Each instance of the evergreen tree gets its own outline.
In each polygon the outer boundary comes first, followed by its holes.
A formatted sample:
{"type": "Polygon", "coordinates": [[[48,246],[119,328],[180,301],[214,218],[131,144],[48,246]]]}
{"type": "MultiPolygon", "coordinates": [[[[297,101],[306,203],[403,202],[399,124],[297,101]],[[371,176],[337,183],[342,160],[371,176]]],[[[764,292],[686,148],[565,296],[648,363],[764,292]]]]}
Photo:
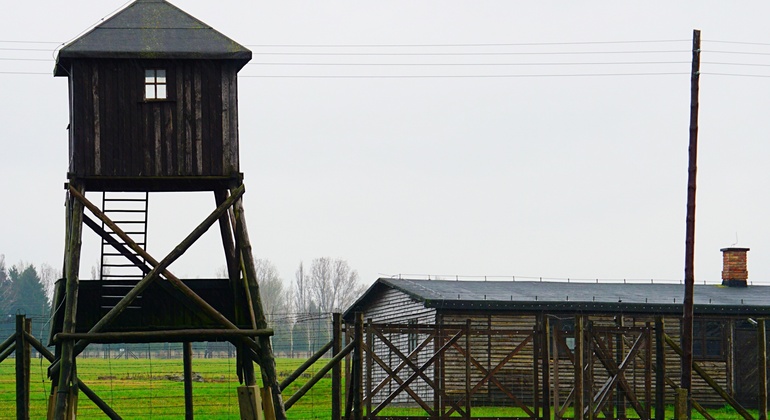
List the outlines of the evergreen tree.
{"type": "Polygon", "coordinates": [[[8,299],[8,307],[4,309],[6,313],[21,313],[29,315],[46,316],[50,315],[50,303],[46,292],[46,288],[33,265],[25,265],[21,263],[14,266],[8,271],[7,276],[10,282],[9,287],[10,299],[8,299]]]}

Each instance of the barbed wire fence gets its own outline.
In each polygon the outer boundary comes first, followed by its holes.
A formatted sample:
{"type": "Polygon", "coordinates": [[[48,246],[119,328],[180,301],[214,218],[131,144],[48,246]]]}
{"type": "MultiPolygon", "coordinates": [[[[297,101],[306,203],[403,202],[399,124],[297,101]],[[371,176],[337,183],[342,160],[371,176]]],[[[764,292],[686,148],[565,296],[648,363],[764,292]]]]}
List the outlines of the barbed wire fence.
{"type": "MultiPolygon", "coordinates": [[[[183,347],[182,343],[153,343],[149,344],[91,344],[77,357],[77,377],[124,418],[164,418],[184,416],[183,347]]],[[[239,418],[237,390],[239,383],[236,371],[236,348],[228,342],[194,342],[193,347],[193,398],[196,418],[239,418]]],[[[272,341],[279,381],[284,379],[306,360],[330,341],[332,336],[332,313],[282,313],[268,315],[269,326],[275,331],[272,341]]],[[[30,418],[45,418],[51,386],[47,371],[50,363],[32,348],[30,368],[30,418]]],[[[331,416],[331,378],[325,378],[287,412],[289,419],[325,419],[331,416]]],[[[16,418],[16,372],[13,354],[0,364],[0,419],[16,418]]],[[[32,335],[44,344],[48,344],[48,315],[26,315],[32,322],[32,335]]],[[[104,418],[104,413],[81,392],[78,402],[78,416],[84,418],[104,418]]],[[[322,358],[282,393],[285,401],[327,363],[322,358]]],[[[0,342],[16,333],[16,315],[8,315],[0,318],[0,342]]],[[[261,376],[257,368],[257,382],[261,387],[261,376]]]]}

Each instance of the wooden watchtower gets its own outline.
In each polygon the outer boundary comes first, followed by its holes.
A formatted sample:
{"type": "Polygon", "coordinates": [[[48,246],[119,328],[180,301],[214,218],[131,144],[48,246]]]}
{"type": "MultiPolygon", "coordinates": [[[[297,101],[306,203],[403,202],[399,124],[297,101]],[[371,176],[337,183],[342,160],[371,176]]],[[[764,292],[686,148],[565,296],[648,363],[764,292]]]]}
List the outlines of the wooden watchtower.
{"type": "Polygon", "coordinates": [[[51,341],[56,345],[57,360],[51,367],[53,411],[56,419],[67,418],[72,411],[71,398],[83,384],[76,378],[75,357],[91,343],[132,342],[184,342],[186,350],[193,341],[229,340],[238,348],[238,377],[247,386],[255,386],[254,360],[258,364],[277,419],[285,418],[266,321],[264,317],[242,202],[244,190],[239,164],[237,73],[252,57],[249,50],[164,0],[138,0],[59,50],[54,75],[68,78],[70,106],[68,191],[64,278],[56,284],[51,341]],[[157,259],[145,252],[147,197],[150,192],[212,191],[212,212],[170,254],[157,259]],[[167,268],[214,224],[219,224],[229,278],[218,280],[188,280],[176,278],[167,268]],[[102,266],[109,263],[106,255],[134,268],[134,274],[111,274],[104,268],[98,281],[79,281],[83,225],[102,238],[102,266]],[[108,195],[127,192],[139,193],[144,206],[128,209],[110,208],[108,195]],[[102,194],[102,206],[87,200],[86,192],[102,194]],[[129,214],[140,213],[139,219],[126,220],[129,214]]]}

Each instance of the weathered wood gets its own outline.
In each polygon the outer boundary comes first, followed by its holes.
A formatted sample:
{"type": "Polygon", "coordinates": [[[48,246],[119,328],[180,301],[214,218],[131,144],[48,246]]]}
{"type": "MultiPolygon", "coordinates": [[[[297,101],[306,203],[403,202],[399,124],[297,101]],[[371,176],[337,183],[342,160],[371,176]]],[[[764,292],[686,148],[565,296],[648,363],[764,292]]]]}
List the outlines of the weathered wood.
{"type": "MultiPolygon", "coordinates": [[[[365,361],[366,365],[365,374],[365,390],[371,390],[373,378],[372,377],[373,363],[374,365],[373,356],[374,353],[373,348],[373,325],[372,327],[373,322],[371,318],[369,318],[366,323],[365,352],[366,357],[365,361]]],[[[366,403],[366,413],[371,413],[372,409],[372,398],[366,398],[365,405],[366,403]]],[[[425,408],[426,404],[418,397],[417,399],[418,403],[425,408]]],[[[430,408],[427,409],[430,413],[430,408]]]]}
{"type": "Polygon", "coordinates": [[[238,387],[238,396],[240,416],[241,420],[263,420],[264,418],[261,408],[262,404],[260,391],[256,385],[247,385],[238,387]]]}
{"type": "Polygon", "coordinates": [[[76,71],[71,72],[70,95],[71,129],[70,172],[77,176],[102,176],[143,177],[155,174],[184,176],[231,175],[238,172],[237,97],[237,66],[217,60],[153,60],[152,64],[144,60],[106,59],[82,59],[75,63],[76,71]],[[145,65],[162,66],[167,70],[168,100],[144,101],[143,69],[145,65]]]}
{"type": "MultiPolygon", "coordinates": [[[[464,330],[461,330],[450,338],[439,350],[440,351],[430,357],[415,370],[413,374],[408,377],[396,390],[391,393],[391,395],[381,402],[369,415],[375,416],[391,402],[395,397],[400,392],[418,377],[427,378],[424,372],[426,368],[435,362],[439,354],[442,354],[448,348],[454,345],[464,334],[464,330]]],[[[363,400],[363,395],[361,397],[363,400]]]]}
{"type": "Polygon", "coordinates": [[[767,420],[767,342],[764,317],[757,319],[757,369],[759,369],[759,420],[767,420]]]}
{"type": "Polygon", "coordinates": [[[645,407],[646,411],[645,414],[648,419],[652,419],[652,403],[653,405],[652,396],[652,333],[651,322],[646,322],[645,342],[644,379],[645,401],[645,407]]]}
{"type": "MultiPolygon", "coordinates": [[[[331,420],[341,420],[342,376],[341,364],[339,362],[334,364],[332,371],[332,407],[331,420]]],[[[332,354],[335,359],[341,352],[342,348],[342,333],[341,314],[337,312],[333,313],[332,354]]]]}
{"type": "Polygon", "coordinates": [[[285,409],[287,410],[303,396],[329,372],[334,366],[338,366],[342,359],[353,350],[355,343],[349,343],[340,353],[335,356],[317,372],[315,373],[313,377],[298,390],[285,402],[285,409]]]}
{"type": "MultiPolygon", "coordinates": [[[[371,398],[379,392],[392,380],[396,380],[401,386],[403,382],[398,376],[399,372],[407,366],[413,371],[420,370],[413,360],[422,350],[424,350],[435,337],[435,333],[431,334],[410,353],[406,355],[393,343],[385,337],[383,329],[370,325],[371,330],[377,337],[401,362],[394,368],[387,367],[388,376],[372,389],[371,385],[368,389],[366,400],[367,404],[371,398]]],[[[437,388],[436,383],[426,375],[421,375],[426,384],[432,388],[437,388]]],[[[403,389],[405,389],[409,392],[408,386],[403,389]]],[[[373,353],[372,349],[368,350],[373,353]]]]}
{"type": "Polygon", "coordinates": [[[575,354],[575,380],[574,405],[574,418],[577,420],[583,420],[584,416],[584,372],[585,368],[584,361],[584,348],[583,343],[584,335],[583,328],[584,318],[582,314],[575,315],[575,354]]]}
{"type": "MultiPolygon", "coordinates": [[[[84,210],[83,203],[77,199],[77,195],[83,196],[79,186],[70,185],[70,194],[68,198],[68,234],[65,262],[66,272],[65,310],[62,331],[68,333],[74,332],[75,328],[77,308],[77,301],[79,282],[80,257],[82,241],[82,222],[84,210]]],[[[76,354],[73,341],[61,343],[61,367],[58,378],[57,392],[55,402],[54,417],[58,419],[63,418],[69,410],[70,394],[77,393],[77,388],[72,385],[77,383],[75,365],[76,354]]]]}
{"type": "Polygon", "coordinates": [[[618,366],[615,361],[611,351],[601,340],[596,333],[592,331],[594,335],[593,341],[598,347],[597,356],[600,361],[608,372],[610,376],[595,398],[595,402],[597,409],[601,409],[606,403],[609,398],[612,389],[617,385],[619,395],[622,392],[639,415],[644,415],[645,411],[634,394],[633,390],[629,385],[625,377],[624,372],[640,350],[644,337],[640,334],[633,344],[630,350],[618,366]]]}
{"type": "MultiPolygon", "coordinates": [[[[196,242],[243,193],[244,189],[241,185],[228,200],[216,209],[202,222],[160,262],[156,264],[148,259],[155,267],[130,291],[99,321],[91,328],[90,333],[98,332],[108,325],[118,316],[154,281],[158,278],[161,273],[165,273],[168,266],[184,254],[186,250],[196,242]]],[[[182,282],[176,278],[167,278],[172,284],[189,297],[198,303],[206,303],[186,286],[179,287],[182,282]]],[[[124,235],[117,234],[123,239],[129,239],[122,231],[113,229],[116,233],[120,231],[124,235]]],[[[133,243],[136,247],[135,251],[142,248],[133,243]]],[[[143,250],[142,253],[149,257],[143,250]]],[[[81,346],[79,342],[79,351],[81,346]]]]}
{"type": "Polygon", "coordinates": [[[352,420],[362,420],[364,416],[363,409],[363,401],[364,397],[363,388],[363,358],[364,336],[364,322],[362,313],[356,313],[355,319],[354,346],[354,354],[353,361],[356,366],[355,371],[355,376],[354,381],[356,388],[350,390],[353,395],[352,420]]]}
{"type": "Polygon", "coordinates": [[[189,340],[183,343],[183,368],[184,390],[185,412],[185,420],[194,420],[193,391],[192,368],[192,344],[189,340]]]}
{"type": "Polygon", "coordinates": [[[693,352],[693,323],[694,285],[695,281],[694,268],[695,238],[696,182],[697,166],[698,130],[699,88],[701,42],[700,30],[693,30],[690,109],[689,143],[686,226],[684,277],[684,292],[681,342],[683,353],[681,357],[681,385],[687,393],[685,418],[691,419],[692,380],[693,352]]]}
{"type": "Polygon", "coordinates": [[[470,341],[471,320],[467,319],[464,333],[465,337],[465,350],[466,354],[465,367],[465,401],[466,405],[465,410],[465,419],[470,420],[471,412],[471,356],[471,339],[470,341]]]}
{"type": "Polygon", "coordinates": [[[560,394],[559,359],[560,359],[559,346],[561,331],[561,324],[558,320],[554,326],[553,333],[552,343],[551,345],[553,349],[553,391],[552,402],[555,420],[560,420],[560,394]]]}
{"type": "Polygon", "coordinates": [[[58,343],[73,339],[87,341],[91,343],[137,343],[170,342],[203,341],[221,339],[234,339],[240,337],[247,337],[272,336],[275,332],[271,329],[184,329],[180,330],[147,331],[86,333],[59,333],[54,335],[53,342],[58,343]]]}
{"type": "MultiPolygon", "coordinates": [[[[115,411],[84,383],[78,379],[77,386],[84,394],[112,420],[120,420],[121,418],[115,411]]],[[[29,333],[25,332],[25,337],[29,344],[33,347],[45,358],[51,363],[55,360],[55,355],[52,353],[35,338],[29,333]]]]}
{"type": "MultiPolygon", "coordinates": [[[[249,238],[246,222],[245,212],[242,201],[238,198],[233,206],[236,220],[236,243],[239,247],[244,269],[244,276],[248,285],[247,294],[251,298],[255,316],[257,328],[266,328],[266,320],[261,300],[251,244],[249,238]]],[[[271,389],[276,418],[278,420],[284,420],[286,416],[280,388],[278,381],[275,362],[270,341],[268,337],[260,337],[258,346],[256,350],[260,357],[260,365],[264,386],[271,389]]],[[[237,195],[233,192],[228,200],[237,195]]]]}
{"type": "MultiPolygon", "coordinates": [[[[13,346],[14,346],[17,339],[15,333],[11,335],[1,344],[0,345],[0,353],[2,353],[6,351],[10,348],[12,348],[11,353],[16,350],[13,346]]],[[[0,358],[0,362],[5,359],[4,358],[0,358]]]]}
{"type": "MultiPolygon", "coordinates": [[[[12,345],[5,349],[4,351],[0,352],[0,362],[4,361],[8,357],[15,352],[15,345],[12,345]]],[[[13,336],[14,340],[16,339],[15,333],[13,336]]],[[[11,343],[14,344],[16,343],[11,343]]]]}
{"type": "Polygon", "coordinates": [[[15,361],[16,379],[16,412],[18,420],[28,420],[30,412],[29,410],[30,372],[30,349],[29,344],[25,338],[24,332],[29,332],[29,325],[26,321],[26,315],[16,315],[16,340],[15,351],[16,357],[15,361]]]}
{"type": "MultiPolygon", "coordinates": [[[[403,384],[403,381],[394,370],[392,370],[388,363],[384,362],[372,349],[371,345],[367,344],[365,350],[373,360],[373,362],[377,363],[383,371],[385,371],[389,379],[395,380],[399,385],[403,384]]],[[[433,416],[437,413],[415,392],[408,386],[403,389],[414,399],[414,401],[424,409],[429,416],[433,416]]],[[[371,383],[367,384],[366,402],[368,411],[371,412],[371,406],[373,397],[376,393],[372,391],[371,383]]],[[[438,387],[434,386],[433,389],[437,390],[438,387]]]]}
{"type": "MultiPolygon", "coordinates": [[[[692,369],[696,371],[711,387],[746,420],[753,420],[753,417],[746,410],[743,406],[730,395],[723,390],[708,374],[705,370],[700,367],[697,363],[693,362],[692,365],[692,369]]],[[[666,334],[665,339],[666,343],[681,357],[683,354],[682,349],[666,334]]]]}
{"type": "MultiPolygon", "coordinates": [[[[621,383],[618,381],[618,386],[615,393],[616,400],[615,404],[616,408],[617,417],[622,419],[626,417],[626,405],[620,387],[621,383]]],[[[624,354],[623,333],[620,332],[616,334],[615,347],[616,364],[619,366],[623,362],[624,354]]],[[[622,314],[616,317],[616,326],[622,329],[624,326],[624,319],[622,314]]],[[[640,415],[643,413],[637,413],[640,415]]]]}
{"type": "Polygon", "coordinates": [[[551,406],[550,389],[551,385],[550,380],[551,372],[550,361],[551,357],[550,346],[550,320],[546,314],[540,314],[539,316],[541,328],[542,346],[541,345],[542,353],[541,357],[542,365],[542,371],[543,379],[542,383],[543,417],[547,419],[551,419],[551,406]]]}
{"type": "MultiPolygon", "coordinates": [[[[691,400],[692,406],[695,410],[699,412],[706,420],[717,420],[708,412],[709,411],[705,408],[695,400],[691,400]]],[[[666,377],[664,382],[669,385],[675,390],[675,394],[680,387],[670,378],[666,377]]]]}
{"type": "MultiPolygon", "coordinates": [[[[205,233],[208,229],[244,192],[244,185],[237,188],[227,200],[213,212],[199,225],[165,258],[159,263],[148,254],[94,205],[70,184],[70,194],[75,198],[74,203],[80,206],[80,217],[78,221],[82,220],[82,209],[84,205],[107,225],[136,252],[144,258],[155,267],[130,291],[99,321],[91,328],[90,333],[99,332],[118,316],[156,279],[160,273],[164,274],[169,281],[195,301],[205,303],[201,307],[208,315],[213,316],[218,320],[227,321],[226,327],[230,329],[238,329],[217,311],[213,309],[166,269],[170,264],[178,258],[201,236],[205,233]]],[[[75,355],[87,347],[87,342],[81,340],[74,346],[75,355]]],[[[55,373],[59,369],[55,362],[48,371],[55,373]]],[[[82,229],[82,223],[77,223],[78,229],[82,229]]],[[[64,329],[63,332],[75,332],[64,329]]],[[[59,387],[59,393],[63,389],[59,387]]]]}
{"type": "Polygon", "coordinates": [[[666,358],[664,345],[665,341],[665,326],[663,316],[655,316],[656,357],[656,362],[655,405],[655,420],[665,420],[665,388],[666,358]]]}
{"type": "Polygon", "coordinates": [[[283,391],[305,372],[310,367],[321,358],[331,349],[333,345],[333,341],[331,341],[326,344],[319,350],[315,353],[292,373],[283,380],[279,385],[281,391],[283,391]]]}

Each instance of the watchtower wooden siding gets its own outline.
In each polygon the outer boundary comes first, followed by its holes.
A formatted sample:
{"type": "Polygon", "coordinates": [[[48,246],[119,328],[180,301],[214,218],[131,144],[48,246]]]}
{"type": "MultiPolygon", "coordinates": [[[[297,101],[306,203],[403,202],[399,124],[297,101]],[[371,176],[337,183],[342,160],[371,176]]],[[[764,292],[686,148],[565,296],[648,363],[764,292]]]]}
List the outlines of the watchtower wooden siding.
{"type": "Polygon", "coordinates": [[[239,172],[237,82],[237,72],[240,66],[228,60],[151,60],[129,59],[74,59],[69,69],[70,111],[71,116],[69,154],[71,175],[78,177],[223,177],[234,176],[239,172]],[[166,69],[168,98],[157,100],[144,100],[145,69],[166,69]]]}

